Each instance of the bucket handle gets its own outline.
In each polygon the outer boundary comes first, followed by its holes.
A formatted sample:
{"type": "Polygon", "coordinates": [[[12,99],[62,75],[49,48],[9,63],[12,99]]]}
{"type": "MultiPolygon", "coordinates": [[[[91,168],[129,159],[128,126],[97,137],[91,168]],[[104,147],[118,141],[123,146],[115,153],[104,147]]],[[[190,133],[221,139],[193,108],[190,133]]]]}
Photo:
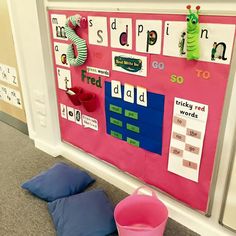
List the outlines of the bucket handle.
{"type": "Polygon", "coordinates": [[[140,186],[140,187],[136,189],[132,195],[138,195],[138,194],[141,189],[145,189],[149,191],[150,192],[151,192],[152,197],[156,199],[158,199],[158,198],[155,192],[150,188],[146,186],[140,186]]]}

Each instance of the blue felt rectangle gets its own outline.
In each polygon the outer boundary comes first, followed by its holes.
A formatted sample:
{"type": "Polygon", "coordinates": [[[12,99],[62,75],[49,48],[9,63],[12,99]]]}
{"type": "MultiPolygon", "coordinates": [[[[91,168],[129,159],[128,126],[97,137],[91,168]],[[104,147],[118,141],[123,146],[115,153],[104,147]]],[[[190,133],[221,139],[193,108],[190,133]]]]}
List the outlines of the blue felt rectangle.
{"type": "MultiPolygon", "coordinates": [[[[146,123],[152,125],[157,125],[162,126],[163,120],[163,111],[151,109],[151,108],[125,102],[123,100],[115,98],[106,97],[105,100],[106,100],[105,105],[106,112],[111,112],[117,114],[119,114],[109,110],[109,105],[112,104],[121,107],[123,111],[121,115],[125,117],[125,109],[130,111],[137,112],[138,114],[138,120],[141,122],[146,123]]],[[[135,120],[135,119],[130,118],[130,119],[135,120]]]]}
{"type": "Polygon", "coordinates": [[[124,129],[112,124],[108,124],[107,127],[107,133],[111,135],[111,131],[115,131],[121,134],[122,134],[122,140],[127,141],[127,137],[131,138],[140,142],[140,147],[147,150],[151,152],[157,153],[161,155],[162,151],[162,133],[159,133],[159,137],[157,136],[156,135],[156,139],[148,138],[150,137],[143,136],[134,132],[124,129]]]}
{"type": "Polygon", "coordinates": [[[147,107],[137,104],[137,88],[134,89],[134,103],[130,103],[123,100],[124,96],[124,86],[121,87],[122,98],[116,98],[111,96],[111,82],[105,82],[105,99],[106,121],[107,133],[113,136],[121,139],[127,142],[127,139],[131,140],[135,140],[134,144],[144,149],[161,155],[162,151],[162,140],[163,126],[164,104],[164,96],[159,94],[152,93],[147,91],[147,107]],[[111,110],[110,107],[111,105],[122,108],[122,113],[120,114],[111,110]],[[110,122],[111,117],[122,122],[122,127],[110,122]],[[133,125],[137,127],[139,132],[135,132],[131,130],[127,129],[127,124],[133,125]],[[130,114],[130,116],[125,114],[127,110],[130,114]]]}
{"type": "Polygon", "coordinates": [[[153,139],[156,139],[158,136],[159,134],[159,140],[162,136],[162,128],[163,130],[162,124],[153,121],[153,124],[144,123],[144,122],[132,119],[127,118],[127,117],[110,112],[107,112],[106,115],[106,123],[108,127],[110,124],[110,117],[114,118],[123,122],[123,128],[126,129],[126,125],[127,123],[132,124],[139,127],[140,129],[140,134],[142,134],[142,136],[146,136],[153,139]]]}

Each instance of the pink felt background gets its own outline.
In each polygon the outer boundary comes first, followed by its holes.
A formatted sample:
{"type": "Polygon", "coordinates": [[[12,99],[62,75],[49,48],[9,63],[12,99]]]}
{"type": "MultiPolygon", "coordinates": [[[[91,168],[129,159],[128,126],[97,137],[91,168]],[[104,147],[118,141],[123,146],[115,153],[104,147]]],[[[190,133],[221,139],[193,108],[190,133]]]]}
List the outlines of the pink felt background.
{"type": "MultiPolygon", "coordinates": [[[[60,111],[59,103],[62,103],[68,106],[81,109],[82,113],[97,119],[99,123],[99,132],[90,129],[86,129],[75,123],[59,117],[62,140],[72,144],[97,157],[116,166],[122,170],[135,176],[147,183],[157,187],[180,201],[185,203],[195,209],[205,212],[207,211],[209,194],[221,119],[230,66],[221,64],[204,62],[199,61],[195,62],[179,58],[139,53],[135,51],[135,19],[155,19],[163,21],[163,32],[164,30],[164,21],[185,21],[185,15],[138,14],[118,13],[94,12],[64,11],[54,10],[49,12],[49,20],[51,14],[65,14],[68,16],[80,13],[83,16],[108,16],[108,41],[110,45],[109,17],[119,17],[132,18],[133,22],[133,50],[112,49],[109,45],[108,47],[88,45],[88,58],[85,64],[79,67],[71,67],[72,82],[73,86],[80,86],[87,90],[94,92],[99,98],[99,107],[95,112],[89,113],[85,111],[83,107],[74,107],[63,90],[58,89],[56,74],[55,57],[54,60],[55,78],[57,90],[58,106],[60,111]],[[148,91],[165,95],[165,105],[163,131],[163,147],[161,156],[144,150],[144,149],[134,147],[127,143],[114,138],[106,133],[105,108],[104,94],[105,90],[104,81],[110,81],[111,79],[135,85],[146,87],[148,91]],[[199,184],[167,171],[168,161],[168,156],[171,132],[174,96],[209,105],[209,113],[202,155],[202,160],[200,169],[199,184]],[[111,55],[112,51],[137,54],[138,55],[147,56],[148,62],[148,77],[142,77],[114,71],[111,68],[111,55]],[[86,66],[91,66],[110,70],[110,78],[102,77],[102,89],[96,87],[88,84],[81,81],[81,69],[86,70],[86,66]],[[209,71],[211,74],[211,79],[207,80],[196,78],[195,68],[209,71]],[[185,83],[180,85],[169,81],[172,74],[180,75],[185,78],[185,83]],[[165,70],[152,69],[151,61],[165,62],[165,70]]],[[[201,23],[220,23],[224,24],[231,23],[236,24],[236,17],[231,17],[201,16],[201,23]]],[[[78,31],[78,34],[88,42],[88,29],[78,31]]],[[[53,47],[53,42],[65,42],[58,40],[52,38],[52,27],[51,31],[52,49],[53,47]]],[[[97,75],[89,74],[97,79],[97,75]]]]}

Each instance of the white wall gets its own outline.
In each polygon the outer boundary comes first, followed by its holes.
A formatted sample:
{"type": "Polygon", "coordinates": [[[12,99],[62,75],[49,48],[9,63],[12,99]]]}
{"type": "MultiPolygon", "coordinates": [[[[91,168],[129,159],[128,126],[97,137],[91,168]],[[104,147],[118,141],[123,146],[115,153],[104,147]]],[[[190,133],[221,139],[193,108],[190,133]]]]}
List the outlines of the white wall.
{"type": "MultiPolygon", "coordinates": [[[[174,3],[170,1],[161,2],[155,1],[145,1],[144,5],[141,0],[137,1],[100,1],[97,3],[90,1],[58,1],[26,0],[22,1],[14,0],[8,0],[16,45],[17,56],[22,82],[23,92],[26,108],[30,136],[35,142],[35,146],[55,156],[60,154],[84,167],[120,188],[130,193],[142,183],[109,165],[95,159],[89,156],[81,151],[63,143],[60,140],[59,127],[57,119],[57,110],[55,89],[49,40],[49,35],[46,14],[46,7],[60,8],[89,9],[105,9],[109,10],[146,11],[150,12],[159,9],[159,12],[171,12],[185,13],[185,8],[188,2],[184,2],[174,3]]],[[[213,236],[236,235],[219,225],[218,223],[226,176],[229,160],[231,156],[231,149],[233,137],[232,130],[234,130],[235,124],[236,110],[234,109],[236,101],[231,100],[230,110],[228,114],[225,135],[222,143],[223,147],[222,152],[218,152],[221,159],[212,211],[212,216],[209,218],[198,213],[160,193],[157,194],[165,203],[169,209],[170,217],[181,223],[202,235],[213,236]]],[[[199,2],[203,10],[209,13],[227,11],[227,14],[234,14],[231,9],[236,9],[236,3],[210,3],[206,1],[199,2]]],[[[236,94],[235,89],[233,88],[234,98],[236,94]]]]}
{"type": "MultiPolygon", "coordinates": [[[[235,160],[230,178],[230,183],[228,193],[226,200],[225,212],[224,213],[223,220],[223,224],[235,230],[236,231],[236,192],[236,162],[235,160]]],[[[235,159],[236,160],[236,156],[235,154],[235,159]]]]}
{"type": "Polygon", "coordinates": [[[16,1],[8,1],[9,9],[15,42],[20,75],[22,79],[23,98],[24,97],[28,125],[30,137],[34,140],[36,145],[41,148],[46,150],[55,156],[61,152],[56,147],[59,143],[60,138],[59,134],[59,130],[56,117],[57,117],[57,107],[55,101],[56,99],[54,83],[52,83],[52,73],[51,66],[48,54],[49,51],[48,44],[43,43],[43,36],[47,36],[46,30],[41,35],[38,18],[36,1],[32,1],[26,0],[22,2],[16,1]]]}

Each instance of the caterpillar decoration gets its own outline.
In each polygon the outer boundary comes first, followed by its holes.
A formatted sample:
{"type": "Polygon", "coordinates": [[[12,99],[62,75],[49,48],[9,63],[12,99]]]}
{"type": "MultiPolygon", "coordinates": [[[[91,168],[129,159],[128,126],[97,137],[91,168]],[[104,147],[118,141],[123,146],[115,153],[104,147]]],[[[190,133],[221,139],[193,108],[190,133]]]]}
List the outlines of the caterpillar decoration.
{"type": "Polygon", "coordinates": [[[70,65],[74,66],[78,66],[83,65],[87,58],[87,48],[86,41],[78,36],[75,31],[76,28],[81,26],[82,18],[81,16],[77,14],[78,15],[71,16],[68,18],[67,18],[65,26],[65,30],[67,38],[71,40],[72,42],[73,43],[69,45],[67,49],[67,59],[70,65]],[[75,56],[74,47],[76,47],[77,48],[78,56],[75,56]]]}
{"type": "Polygon", "coordinates": [[[186,19],[187,21],[187,60],[195,60],[199,59],[200,55],[199,34],[200,34],[199,13],[200,7],[201,6],[197,6],[196,9],[197,10],[196,12],[192,12],[191,7],[189,4],[187,7],[188,11],[189,9],[189,14],[188,14],[186,19]]]}

